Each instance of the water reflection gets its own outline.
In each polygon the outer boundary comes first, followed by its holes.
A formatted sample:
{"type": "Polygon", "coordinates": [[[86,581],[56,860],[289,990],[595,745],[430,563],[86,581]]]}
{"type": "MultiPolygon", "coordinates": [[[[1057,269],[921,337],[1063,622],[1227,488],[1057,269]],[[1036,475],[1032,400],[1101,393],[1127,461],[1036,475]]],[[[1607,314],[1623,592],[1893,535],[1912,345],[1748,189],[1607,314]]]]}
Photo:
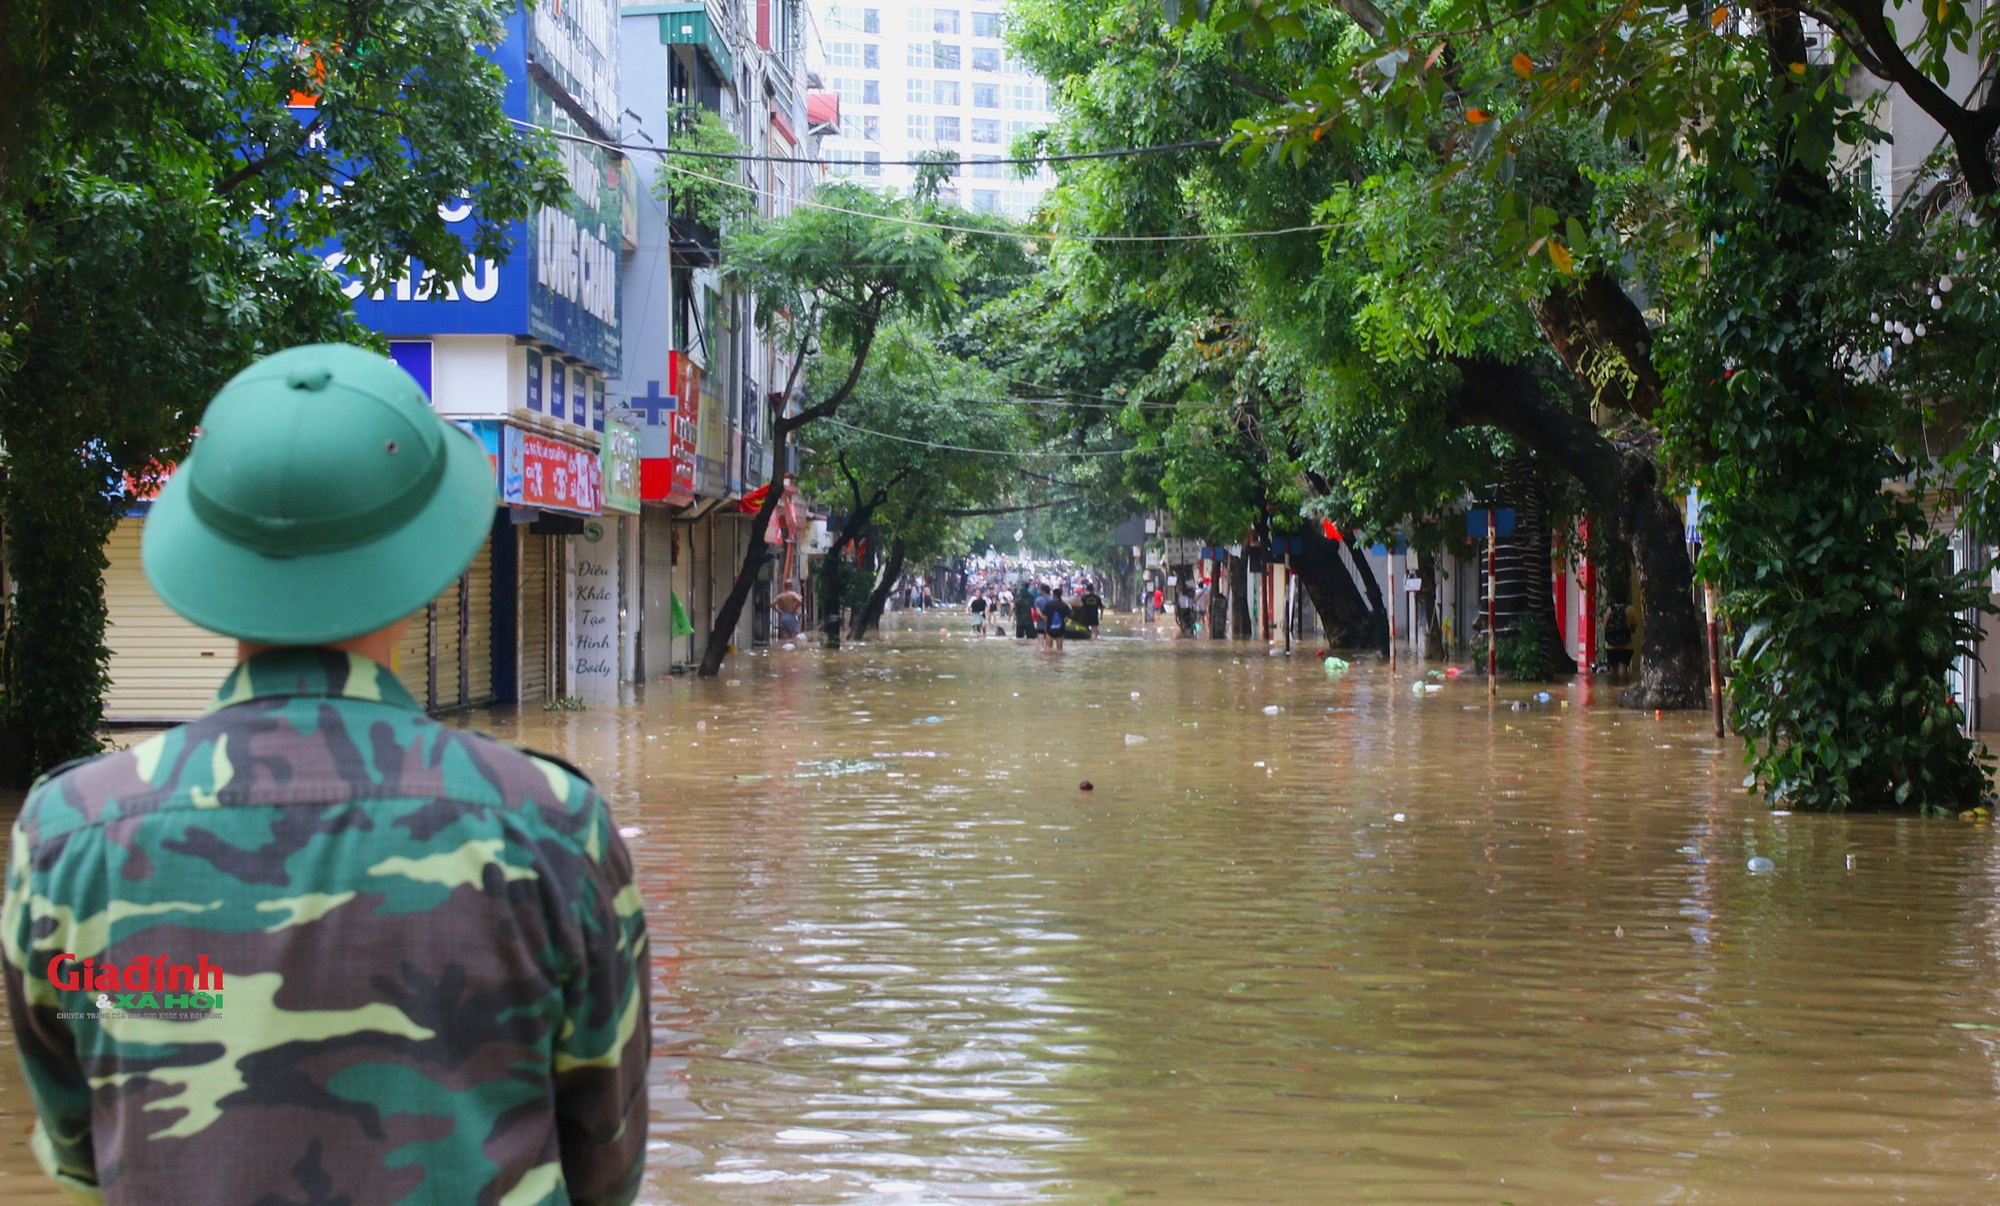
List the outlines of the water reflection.
{"type": "MultiPolygon", "coordinates": [[[[650,1202],[1857,1202],[1994,1200],[2000,1066],[2000,933],[1991,832],[1953,822],[1767,816],[1741,794],[1737,759],[1694,716],[1655,718],[1584,703],[1585,686],[1507,691],[1494,707],[1476,680],[1413,695],[1420,668],[1362,666],[1331,680],[1305,651],[1287,659],[1225,643],[1111,637],[1047,656],[1008,640],[970,641],[961,616],[830,655],[808,648],[739,659],[733,682],[660,684],[630,707],[471,719],[590,769],[630,831],[655,938],[656,1049],[650,1202]],[[1755,854],[1775,861],[1770,876],[1744,871],[1755,854]]],[[[12,1079],[0,1082],[0,1109],[23,1111],[12,1079]]]]}

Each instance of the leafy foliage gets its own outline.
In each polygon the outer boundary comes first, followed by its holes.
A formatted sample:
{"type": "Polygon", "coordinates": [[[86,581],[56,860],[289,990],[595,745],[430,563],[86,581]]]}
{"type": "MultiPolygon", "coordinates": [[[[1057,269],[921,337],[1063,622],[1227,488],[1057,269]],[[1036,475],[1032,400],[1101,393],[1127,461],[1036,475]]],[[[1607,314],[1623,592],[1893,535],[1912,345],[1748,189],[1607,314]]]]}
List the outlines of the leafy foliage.
{"type": "Polygon", "coordinates": [[[748,150],[734,135],[718,113],[700,106],[689,105],[677,107],[670,115],[672,149],[700,154],[667,157],[665,170],[655,179],[655,192],[661,196],[670,217],[687,219],[698,226],[715,232],[752,212],[752,194],[741,183],[737,159],[701,157],[741,155],[748,150]]]}
{"type": "Polygon", "coordinates": [[[35,769],[94,750],[106,669],[101,547],[128,503],[124,482],[150,480],[183,452],[204,402],[223,381],[257,355],[306,340],[364,340],[337,279],[320,261],[328,238],[341,239],[345,274],[369,289],[399,280],[414,260],[447,281],[462,277],[473,256],[504,259],[507,226],[562,192],[562,175],[542,141],[516,130],[503,112],[504,76],[479,50],[500,40],[513,5],[494,0],[352,5],[324,0],[173,0],[144,6],[98,0],[14,4],[0,36],[0,438],[10,454],[0,504],[7,517],[9,566],[18,589],[6,630],[6,721],[35,769]],[[439,209],[470,198],[475,215],[469,239],[448,229],[439,209]]]}

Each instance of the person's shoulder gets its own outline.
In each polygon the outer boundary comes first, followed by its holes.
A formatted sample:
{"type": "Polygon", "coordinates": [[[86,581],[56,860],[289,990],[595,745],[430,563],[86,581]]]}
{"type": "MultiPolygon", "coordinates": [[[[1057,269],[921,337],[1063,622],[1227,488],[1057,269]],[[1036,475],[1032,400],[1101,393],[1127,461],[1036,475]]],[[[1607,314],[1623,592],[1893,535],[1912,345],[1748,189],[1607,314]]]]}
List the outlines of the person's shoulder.
{"type": "MultiPolygon", "coordinates": [[[[132,747],[74,759],[60,764],[39,775],[31,785],[17,819],[17,828],[31,840],[41,840],[97,822],[111,801],[152,789],[146,776],[142,775],[132,747]]],[[[148,740],[159,741],[164,733],[148,740]]]]}
{"type": "Polygon", "coordinates": [[[596,794],[595,784],[582,769],[556,754],[475,732],[454,729],[458,741],[470,751],[475,751],[482,771],[510,802],[552,803],[572,813],[584,807],[596,794]]]}

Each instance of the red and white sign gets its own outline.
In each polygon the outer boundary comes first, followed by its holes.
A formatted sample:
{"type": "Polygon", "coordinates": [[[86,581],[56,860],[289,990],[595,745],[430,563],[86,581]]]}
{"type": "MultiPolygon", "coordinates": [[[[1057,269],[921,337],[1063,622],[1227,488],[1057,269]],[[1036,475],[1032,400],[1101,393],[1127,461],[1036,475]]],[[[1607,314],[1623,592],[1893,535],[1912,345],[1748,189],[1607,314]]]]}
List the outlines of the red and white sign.
{"type": "Polygon", "coordinates": [[[503,432],[502,498],[511,505],[537,507],[592,515],[601,513],[603,501],[601,467],[598,452],[509,425],[503,432]]]}

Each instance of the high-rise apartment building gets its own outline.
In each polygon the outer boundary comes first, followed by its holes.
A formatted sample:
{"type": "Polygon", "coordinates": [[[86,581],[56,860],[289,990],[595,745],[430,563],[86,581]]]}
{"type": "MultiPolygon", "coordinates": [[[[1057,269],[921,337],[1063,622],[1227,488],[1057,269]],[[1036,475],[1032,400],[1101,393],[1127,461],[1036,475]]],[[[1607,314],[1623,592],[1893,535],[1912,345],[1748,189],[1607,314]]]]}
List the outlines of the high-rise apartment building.
{"type": "Polygon", "coordinates": [[[810,0],[809,64],[827,89],[840,94],[840,136],[825,139],[821,147],[830,177],[907,190],[917,175],[907,163],[925,152],[954,151],[963,163],[945,195],[971,208],[1026,218],[1055,180],[1046,168],[1026,178],[1002,163],[1015,136],[1041,128],[1052,120],[1048,85],[1007,52],[1002,40],[1001,0],[962,0],[950,7],[908,4],[892,0],[833,3],[810,0]]]}

